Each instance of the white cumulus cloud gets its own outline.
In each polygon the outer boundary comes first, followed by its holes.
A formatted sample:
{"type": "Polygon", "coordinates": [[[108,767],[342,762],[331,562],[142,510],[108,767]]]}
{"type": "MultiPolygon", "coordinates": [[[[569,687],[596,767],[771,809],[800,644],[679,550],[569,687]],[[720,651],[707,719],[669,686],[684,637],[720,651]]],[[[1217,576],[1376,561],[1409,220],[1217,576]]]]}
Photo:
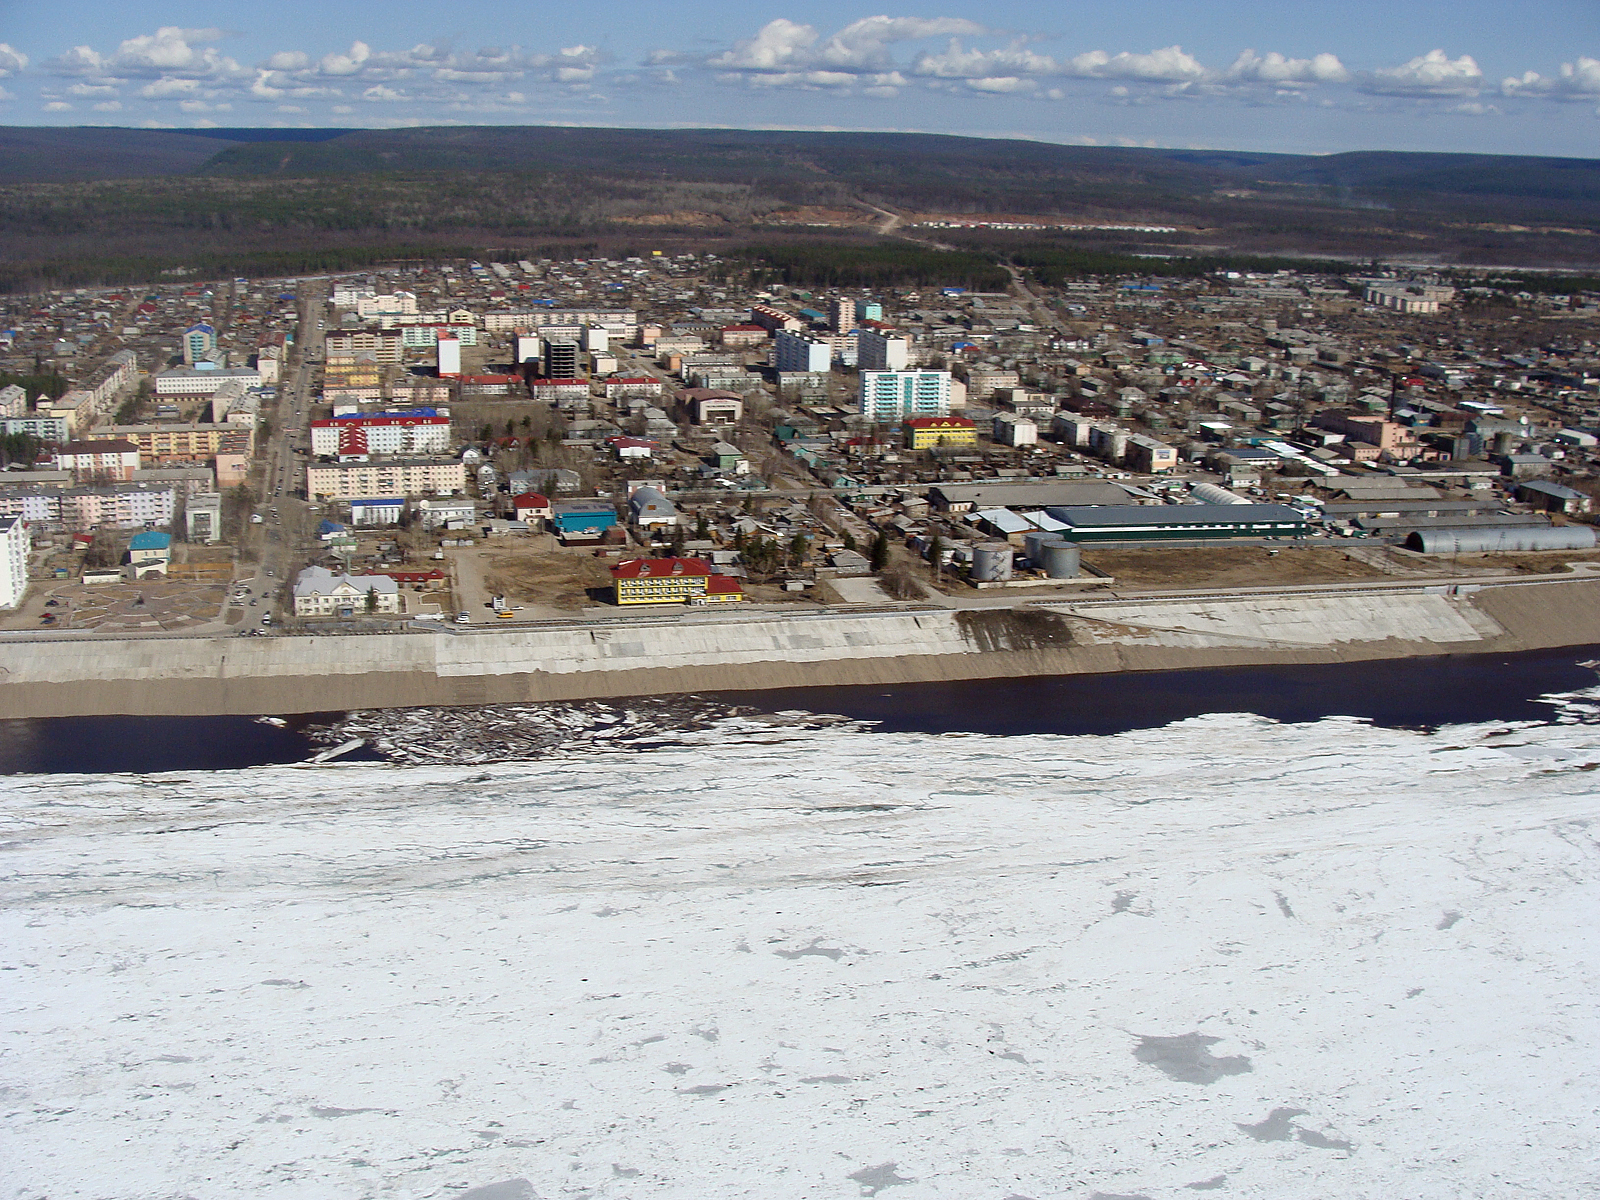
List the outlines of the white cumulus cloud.
{"type": "Polygon", "coordinates": [[[1531,70],[1518,77],[1507,77],[1502,84],[1502,91],[1507,95],[1528,95],[1545,96],[1559,99],[1587,101],[1600,96],[1600,59],[1579,56],[1575,63],[1563,63],[1557,76],[1544,76],[1531,70]]]}
{"type": "Polygon", "coordinates": [[[1182,50],[1181,46],[1175,45],[1143,54],[1124,52],[1112,55],[1102,51],[1093,51],[1077,55],[1068,61],[1066,73],[1088,78],[1128,79],[1152,82],[1180,83],[1201,81],[1207,76],[1207,71],[1195,58],[1182,50]]]}
{"type": "Polygon", "coordinates": [[[0,77],[4,77],[26,68],[29,61],[27,55],[5,43],[0,43],[0,77]]]}
{"type": "Polygon", "coordinates": [[[1242,52],[1224,74],[1225,79],[1281,85],[1295,85],[1349,82],[1353,77],[1336,56],[1330,53],[1321,53],[1309,58],[1290,58],[1276,52],[1258,56],[1252,48],[1242,52]]]}
{"type": "Polygon", "coordinates": [[[58,74],[98,77],[153,77],[169,76],[221,80],[239,78],[245,72],[235,60],[219,53],[209,43],[221,40],[224,35],[219,29],[192,29],[166,25],[153,33],[124,40],[112,53],[102,54],[87,45],[77,46],[45,65],[58,74]]]}
{"type": "Polygon", "coordinates": [[[1442,49],[1435,49],[1398,67],[1376,69],[1362,76],[1359,85],[1363,90],[1377,94],[1421,96],[1475,96],[1483,85],[1483,74],[1475,60],[1466,54],[1452,61],[1442,49]]]}

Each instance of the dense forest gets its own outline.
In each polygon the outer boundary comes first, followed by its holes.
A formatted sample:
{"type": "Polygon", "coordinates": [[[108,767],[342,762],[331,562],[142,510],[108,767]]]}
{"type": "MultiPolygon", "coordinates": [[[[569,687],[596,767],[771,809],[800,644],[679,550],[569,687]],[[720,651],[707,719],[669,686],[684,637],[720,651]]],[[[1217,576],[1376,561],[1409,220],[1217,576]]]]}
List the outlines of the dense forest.
{"type": "Polygon", "coordinates": [[[949,252],[906,243],[871,246],[827,245],[760,246],[736,252],[735,261],[749,264],[747,279],[756,286],[772,283],[832,288],[961,287],[974,291],[1004,291],[1010,284],[1010,274],[990,255],[963,251],[949,252]]]}
{"type": "Polygon", "coordinates": [[[1173,227],[1173,234],[1113,230],[1056,237],[969,233],[946,238],[985,260],[960,267],[980,278],[994,256],[1043,239],[1060,251],[1037,269],[1069,272],[1135,256],[1402,259],[1593,270],[1600,259],[1600,164],[1592,160],[1388,153],[1313,156],[1062,146],[1048,143],[908,134],[596,129],[506,126],[383,130],[232,130],[0,129],[0,290],[350,269],[381,261],[488,255],[497,247],[550,246],[555,253],[616,252],[647,237],[652,248],[730,251],[758,244],[778,277],[811,283],[921,280],[916,260],[868,232],[869,210],[898,212],[911,225],[924,216],[1173,227]],[[864,251],[854,260],[803,250],[843,237],[864,251]],[[845,214],[826,230],[792,212],[803,205],[845,214]]]}

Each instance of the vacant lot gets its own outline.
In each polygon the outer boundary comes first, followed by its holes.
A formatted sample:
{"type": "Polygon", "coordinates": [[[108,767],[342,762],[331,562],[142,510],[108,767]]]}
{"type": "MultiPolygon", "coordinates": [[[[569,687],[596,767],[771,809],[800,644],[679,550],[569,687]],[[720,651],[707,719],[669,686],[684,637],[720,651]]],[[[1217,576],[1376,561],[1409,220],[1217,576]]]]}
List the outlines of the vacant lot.
{"type": "Polygon", "coordinates": [[[1486,568],[1499,573],[1549,574],[1566,573],[1569,569],[1568,564],[1580,562],[1600,562],[1600,550],[1566,550],[1556,551],[1446,555],[1430,556],[1439,562],[1441,567],[1486,568]]]}
{"type": "Polygon", "coordinates": [[[509,551],[479,551],[479,558],[484,589],[491,595],[504,594],[512,603],[529,607],[574,611],[594,604],[597,598],[589,594],[589,589],[609,589],[612,583],[608,568],[619,560],[612,558],[596,558],[592,550],[530,551],[525,552],[509,551]]]}
{"type": "Polygon", "coordinates": [[[1386,576],[1380,570],[1349,557],[1340,549],[1326,548],[1308,549],[1284,547],[1274,554],[1262,546],[1220,546],[1197,548],[1149,548],[1110,550],[1086,550],[1082,561],[1114,577],[1117,587],[1177,588],[1186,587],[1209,588],[1317,584],[1380,579],[1386,576]]]}

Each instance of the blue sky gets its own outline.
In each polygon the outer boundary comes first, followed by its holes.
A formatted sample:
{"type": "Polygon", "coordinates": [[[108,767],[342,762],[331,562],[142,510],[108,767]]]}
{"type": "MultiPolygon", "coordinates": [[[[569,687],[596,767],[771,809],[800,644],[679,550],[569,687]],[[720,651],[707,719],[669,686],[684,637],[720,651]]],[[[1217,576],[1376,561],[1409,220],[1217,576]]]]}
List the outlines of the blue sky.
{"type": "Polygon", "coordinates": [[[1411,0],[1257,3],[1240,0],[1086,0],[1074,5],[965,0],[892,9],[850,3],[614,2],[606,5],[394,2],[374,7],[283,0],[270,4],[0,2],[0,124],[215,126],[548,123],[584,125],[882,129],[1033,138],[1070,143],[1160,145],[1321,153],[1361,149],[1453,150],[1600,157],[1600,1],[1411,0]]]}

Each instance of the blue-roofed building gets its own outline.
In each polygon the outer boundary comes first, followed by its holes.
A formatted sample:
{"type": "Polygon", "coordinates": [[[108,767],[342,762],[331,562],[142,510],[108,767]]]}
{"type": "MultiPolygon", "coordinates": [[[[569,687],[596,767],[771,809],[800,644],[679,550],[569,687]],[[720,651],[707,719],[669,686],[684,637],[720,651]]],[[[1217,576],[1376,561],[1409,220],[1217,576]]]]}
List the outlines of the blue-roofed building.
{"type": "Polygon", "coordinates": [[[605,534],[606,530],[618,524],[616,511],[612,507],[596,503],[572,502],[554,504],[550,526],[559,537],[586,540],[597,539],[605,534]]]}
{"type": "Polygon", "coordinates": [[[129,572],[135,580],[151,576],[166,576],[171,554],[171,537],[167,533],[155,531],[144,531],[134,535],[130,542],[128,557],[129,572]]]}
{"type": "Polygon", "coordinates": [[[394,525],[398,523],[405,506],[405,497],[384,498],[354,499],[350,501],[352,525],[359,527],[394,525]]]}

